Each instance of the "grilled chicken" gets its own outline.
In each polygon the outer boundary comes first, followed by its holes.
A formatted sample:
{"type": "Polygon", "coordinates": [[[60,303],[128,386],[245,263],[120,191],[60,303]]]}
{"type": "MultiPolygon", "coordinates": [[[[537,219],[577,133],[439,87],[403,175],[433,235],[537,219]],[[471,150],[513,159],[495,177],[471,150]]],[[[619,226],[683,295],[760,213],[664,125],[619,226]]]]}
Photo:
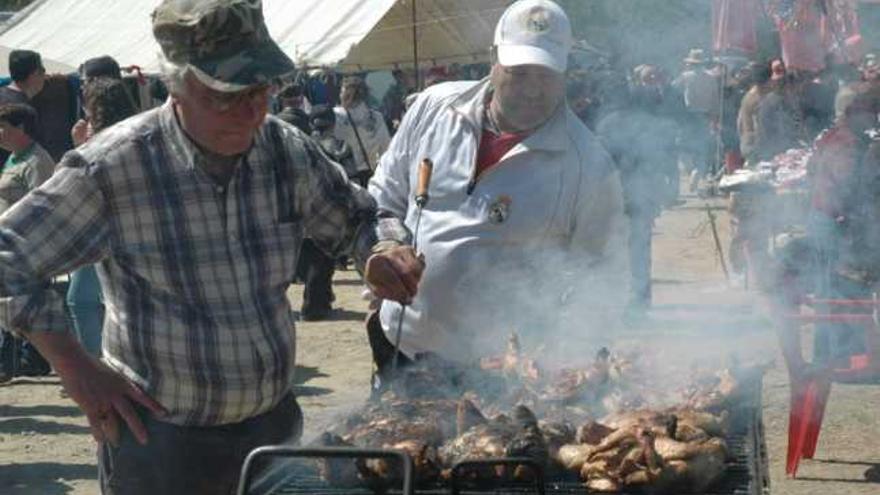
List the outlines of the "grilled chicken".
{"type": "Polygon", "coordinates": [[[364,447],[380,447],[387,444],[393,444],[407,440],[415,439],[430,445],[440,445],[446,439],[456,435],[457,431],[456,417],[460,401],[446,400],[394,400],[369,405],[357,414],[351,416],[344,426],[343,438],[352,444],[364,447]]]}
{"type": "Polygon", "coordinates": [[[703,455],[720,456],[723,461],[727,456],[727,450],[725,442],[719,438],[712,438],[708,440],[700,442],[681,442],[670,438],[660,437],[655,439],[654,446],[657,453],[664,461],[681,460],[688,460],[703,455]]]}
{"type": "Polygon", "coordinates": [[[580,472],[582,468],[596,449],[595,445],[581,444],[567,444],[559,448],[556,457],[557,461],[567,470],[580,472]]]}
{"type": "MultiPolygon", "coordinates": [[[[342,427],[343,432],[338,441],[354,446],[403,450],[413,458],[416,480],[420,482],[435,480],[442,470],[438,449],[448,439],[456,437],[461,429],[486,421],[475,405],[466,399],[458,401],[446,400],[393,400],[369,405],[358,413],[351,416],[342,427]]],[[[401,474],[400,467],[395,462],[384,459],[371,459],[357,464],[361,477],[367,479],[398,480],[401,474]]]]}
{"type": "Polygon", "coordinates": [[[544,421],[540,421],[539,427],[547,448],[547,454],[550,460],[555,462],[550,465],[553,471],[564,471],[572,469],[562,462],[561,463],[559,452],[562,447],[575,441],[576,432],[574,427],[570,422],[564,421],[554,421],[550,422],[544,421]]]}
{"type": "Polygon", "coordinates": [[[589,421],[577,429],[575,441],[580,444],[585,444],[598,445],[606,437],[612,433],[614,429],[594,421],[589,421]]]}
{"type": "Polygon", "coordinates": [[[518,335],[513,332],[508,339],[506,353],[500,356],[483,357],[480,361],[480,369],[488,371],[495,371],[500,372],[505,376],[512,379],[530,382],[535,382],[541,379],[542,375],[540,368],[535,360],[527,357],[523,354],[518,335]]]}
{"type": "MultiPolygon", "coordinates": [[[[524,457],[532,459],[542,467],[546,464],[549,456],[547,446],[534,413],[525,406],[517,406],[514,410],[512,416],[499,415],[481,424],[477,424],[456,438],[443,445],[440,449],[440,456],[446,466],[454,466],[464,461],[491,459],[510,457],[524,457]]],[[[478,478],[500,476],[506,476],[507,470],[498,468],[491,468],[476,472],[472,475],[478,478]]],[[[448,470],[444,475],[449,476],[448,470]]]]}
{"type": "Polygon", "coordinates": [[[721,439],[715,438],[696,445],[691,444],[687,447],[658,445],[658,452],[665,451],[666,455],[681,456],[686,457],[681,459],[672,459],[667,462],[664,472],[665,483],[670,491],[676,491],[690,493],[703,493],[723,476],[725,471],[727,454],[726,447],[721,439]]]}
{"type": "MultiPolygon", "coordinates": [[[[353,487],[362,482],[361,473],[363,469],[363,465],[359,462],[353,459],[347,458],[324,458],[316,460],[318,475],[332,486],[339,487],[353,487]]],[[[325,432],[314,442],[314,445],[320,447],[352,447],[352,445],[336,434],[325,432]]]]}
{"type": "MultiPolygon", "coordinates": [[[[700,430],[711,436],[718,436],[722,437],[726,436],[729,430],[729,412],[723,411],[718,414],[713,414],[708,412],[691,409],[681,408],[683,409],[674,409],[669,412],[677,417],[679,429],[686,425],[692,429],[700,430]]],[[[680,440],[686,440],[688,439],[676,437],[680,440]]]]}
{"type": "Polygon", "coordinates": [[[678,410],[682,418],[670,412],[643,410],[610,416],[608,420],[616,429],[600,423],[588,422],[579,428],[577,440],[588,442],[564,445],[558,451],[556,460],[569,470],[577,472],[589,490],[603,492],[633,490],[643,493],[669,493],[702,491],[723,474],[727,455],[725,443],[721,438],[710,437],[708,433],[692,424],[696,423],[711,430],[716,429],[723,422],[716,416],[696,411],[678,410]],[[693,437],[687,441],[681,441],[682,437],[693,437]]]}
{"type": "MultiPolygon", "coordinates": [[[[435,480],[441,474],[442,468],[436,447],[417,440],[412,439],[394,444],[386,444],[381,447],[385,449],[402,450],[412,458],[415,477],[417,484],[435,480]]],[[[376,477],[392,482],[400,481],[403,476],[402,467],[398,461],[380,458],[375,459],[368,459],[364,463],[367,472],[376,477]]]]}

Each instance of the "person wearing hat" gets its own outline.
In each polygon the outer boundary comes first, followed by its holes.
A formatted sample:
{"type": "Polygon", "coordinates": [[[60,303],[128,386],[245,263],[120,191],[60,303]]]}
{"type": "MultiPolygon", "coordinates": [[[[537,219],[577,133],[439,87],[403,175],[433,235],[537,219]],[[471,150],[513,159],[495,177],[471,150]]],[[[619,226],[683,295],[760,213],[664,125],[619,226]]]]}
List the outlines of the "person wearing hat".
{"type": "Polygon", "coordinates": [[[336,124],[334,132],[337,138],[345,141],[354,152],[355,163],[360,174],[371,175],[381,154],[386,150],[390,141],[390,135],[383,115],[380,111],[370,108],[367,103],[369,95],[369,91],[365,79],[360,76],[348,76],[343,79],[340,94],[340,104],[334,110],[336,114],[336,124]]]}
{"type": "Polygon", "coordinates": [[[55,368],[67,393],[84,411],[96,441],[102,494],[212,494],[233,492],[245,455],[256,446],[296,441],[301,431],[301,417],[293,391],[294,323],[286,291],[293,279],[301,240],[307,236],[330,254],[350,251],[370,286],[385,299],[408,301],[415,294],[422,265],[396,225],[377,220],[375,202],[366,191],[348,182],[340,167],[328,160],[313,141],[292,127],[267,114],[269,83],[293,70],[293,64],[268,35],[259,0],[163,0],[152,13],[152,28],[162,50],[161,67],[171,95],[165,104],[102,131],[64,157],[52,178],[9,209],[0,219],[0,320],[33,342],[55,368]],[[61,297],[47,288],[50,277],[96,262],[106,307],[101,360],[90,357],[70,333],[61,297]]]}
{"type": "Polygon", "coordinates": [[[684,61],[684,70],[671,84],[681,93],[686,111],[686,115],[682,124],[682,150],[680,160],[685,172],[690,174],[689,184],[692,192],[696,189],[698,182],[710,171],[713,153],[712,138],[710,131],[711,124],[718,116],[721,104],[720,95],[720,82],[717,76],[709,70],[710,61],[702,49],[691,49],[684,61]]]}
{"type": "MultiPolygon", "coordinates": [[[[426,354],[465,363],[497,351],[513,329],[527,342],[565,342],[548,338],[561,318],[560,302],[569,288],[574,300],[592,295],[602,296],[609,306],[623,307],[626,292],[604,282],[605,271],[624,255],[621,184],[609,156],[600,143],[571,110],[565,100],[567,62],[572,42],[570,21],[561,7],[549,0],[521,0],[510,5],[496,25],[490,77],[481,81],[458,81],[434,85],[420,94],[406,114],[387,152],[382,157],[368,188],[379,204],[380,216],[396,219],[413,232],[427,265],[417,295],[406,307],[384,300],[378,314],[371,316],[366,327],[377,369],[373,383],[379,393],[390,377],[399,330],[399,365],[406,365],[426,354]],[[414,201],[421,162],[424,158],[434,162],[428,202],[420,216],[414,201]]],[[[608,283],[627,283],[616,270],[608,283]]],[[[569,309],[584,307],[573,303],[569,309]]]]}

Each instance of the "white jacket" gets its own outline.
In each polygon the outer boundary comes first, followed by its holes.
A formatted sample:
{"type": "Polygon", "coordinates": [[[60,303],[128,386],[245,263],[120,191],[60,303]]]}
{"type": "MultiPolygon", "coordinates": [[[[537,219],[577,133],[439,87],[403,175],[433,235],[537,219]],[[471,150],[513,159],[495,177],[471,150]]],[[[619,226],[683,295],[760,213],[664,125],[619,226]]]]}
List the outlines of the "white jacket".
{"type": "Polygon", "coordinates": [[[362,102],[347,112],[342,106],[334,108],[336,123],[334,129],[335,137],[346,142],[352,150],[357,171],[373,171],[380,156],[386,151],[391,138],[382,113],[372,109],[362,102]],[[358,129],[355,133],[355,125],[358,129]]]}
{"type": "MultiPolygon", "coordinates": [[[[428,201],[417,234],[418,250],[425,255],[426,267],[417,296],[404,315],[401,350],[408,355],[429,351],[450,359],[464,361],[504,349],[505,336],[512,331],[524,332],[537,316],[555,317],[563,291],[584,291],[585,271],[610,254],[624,254],[622,199],[619,180],[608,155],[599,142],[565,104],[548,122],[502,157],[502,161],[473,182],[489,83],[485,81],[437,84],[422,93],[406,114],[387,152],[382,157],[369,188],[381,209],[403,219],[409,230],[414,232],[417,214],[414,197],[420,160],[428,157],[435,163],[428,201]]],[[[389,341],[394,342],[401,305],[385,301],[380,316],[389,341]]],[[[626,279],[626,273],[615,273],[621,279],[626,279]]]]}

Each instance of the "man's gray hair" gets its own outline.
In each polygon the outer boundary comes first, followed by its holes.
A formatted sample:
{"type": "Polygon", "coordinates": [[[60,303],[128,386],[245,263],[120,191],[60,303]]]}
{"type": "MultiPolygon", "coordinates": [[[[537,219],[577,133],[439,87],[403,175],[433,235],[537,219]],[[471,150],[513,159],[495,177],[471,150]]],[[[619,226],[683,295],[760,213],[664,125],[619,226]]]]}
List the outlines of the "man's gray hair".
{"type": "Polygon", "coordinates": [[[169,93],[179,95],[185,93],[185,77],[190,68],[186,65],[183,65],[172,62],[165,57],[163,53],[159,53],[159,63],[158,61],[160,76],[167,88],[169,93]]]}

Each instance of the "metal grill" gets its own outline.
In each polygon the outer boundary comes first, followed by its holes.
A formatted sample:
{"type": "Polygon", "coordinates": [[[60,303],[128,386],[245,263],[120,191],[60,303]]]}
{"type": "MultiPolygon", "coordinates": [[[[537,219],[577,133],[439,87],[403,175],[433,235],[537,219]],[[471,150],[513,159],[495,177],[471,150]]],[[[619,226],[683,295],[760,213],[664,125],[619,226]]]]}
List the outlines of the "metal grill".
{"type": "MultiPolygon", "coordinates": [[[[348,448],[299,449],[291,447],[264,447],[251,453],[244,466],[238,495],[482,495],[585,495],[587,490],[574,474],[547,478],[540,468],[523,459],[494,460],[464,463],[455,467],[451,481],[445,485],[416,486],[413,481],[412,460],[402,452],[348,448]],[[319,476],[315,467],[315,459],[334,457],[369,459],[379,458],[392,459],[402,466],[403,480],[395,486],[332,486],[319,476]],[[534,474],[532,483],[498,480],[472,481],[463,475],[476,465],[499,464],[528,465],[534,474]],[[257,481],[253,480],[253,469],[258,458],[274,458],[276,463],[257,481]]],[[[769,491],[769,480],[761,410],[761,382],[757,379],[744,402],[732,412],[731,432],[726,439],[731,459],[728,464],[724,477],[704,495],[767,495],[769,491]]]]}

